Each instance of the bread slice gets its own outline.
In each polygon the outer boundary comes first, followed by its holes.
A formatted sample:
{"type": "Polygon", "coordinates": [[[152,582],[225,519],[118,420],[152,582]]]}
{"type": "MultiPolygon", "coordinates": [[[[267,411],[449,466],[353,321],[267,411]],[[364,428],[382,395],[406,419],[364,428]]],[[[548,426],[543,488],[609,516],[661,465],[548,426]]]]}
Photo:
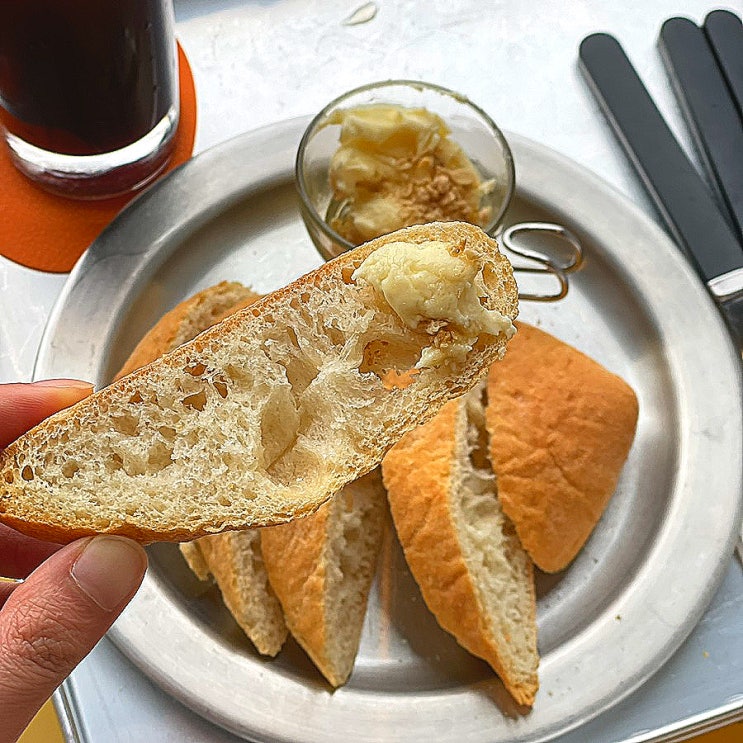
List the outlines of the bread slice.
{"type": "MultiPolygon", "coordinates": [[[[238,282],[223,282],[207,288],[180,303],[167,313],[143,336],[114,379],[117,380],[150,363],[192,339],[205,330],[239,310],[257,301],[261,296],[238,282]]],[[[200,580],[207,581],[211,573],[198,546],[198,541],[179,544],[181,552],[190,568],[200,580]]]]}
{"type": "MultiPolygon", "coordinates": [[[[5,449],[0,458],[0,520],[30,535],[63,542],[92,533],[122,534],[141,541],[162,540],[185,541],[219,531],[282,523],[312,511],[347,484],[374,468],[404,433],[432,416],[446,401],[467,391],[504,352],[517,309],[517,291],[511,268],[494,241],[476,227],[460,223],[434,223],[400,230],[349,252],[230,317],[169,354],[47,420],[5,449]],[[382,289],[382,281],[356,273],[378,251],[401,258],[396,279],[413,278],[416,255],[426,253],[434,240],[463,271],[441,283],[436,299],[452,304],[476,290],[480,308],[502,321],[497,332],[478,329],[471,343],[461,343],[467,317],[429,314],[424,301],[417,321],[400,315],[401,301],[394,310],[382,289]],[[420,366],[419,361],[439,354],[439,362],[420,366]]],[[[424,282],[408,288],[434,289],[424,282]]]]}
{"type": "Polygon", "coordinates": [[[262,530],[256,528],[240,531],[233,531],[201,538],[198,542],[198,548],[209,571],[213,576],[220,590],[224,602],[233,617],[261,654],[275,656],[281,649],[287,637],[288,633],[281,606],[269,583],[261,552],[262,530]]]}
{"type": "MultiPolygon", "coordinates": [[[[288,634],[281,607],[268,581],[260,546],[260,528],[214,535],[180,545],[181,551],[189,566],[200,580],[207,580],[212,574],[219,588],[224,602],[233,617],[261,654],[275,656],[281,648],[288,634]]],[[[223,282],[200,292],[179,304],[164,316],[144,337],[133,351],[117,378],[144,366],[189,340],[226,317],[256,301],[260,296],[236,282],[223,282]]]]}
{"type": "Polygon", "coordinates": [[[369,592],[376,569],[387,506],[379,470],[375,469],[364,477],[348,485],[315,513],[287,524],[263,529],[261,538],[264,560],[271,583],[281,603],[290,631],[331,685],[335,687],[345,684],[352,671],[361,638],[369,592]]]}
{"type": "Polygon", "coordinates": [[[514,523],[522,543],[538,567],[547,572],[561,571],[574,559],[600,518],[614,490],[633,441],[638,417],[638,401],[632,389],[623,380],[577,350],[535,327],[521,323],[506,358],[492,368],[488,380],[487,426],[490,434],[490,455],[498,480],[499,497],[504,511],[514,523]]]}
{"type": "Polygon", "coordinates": [[[477,388],[465,396],[446,405],[434,419],[405,435],[383,460],[382,470],[395,527],[410,569],[421,590],[423,598],[443,629],[451,633],[465,649],[489,663],[518,704],[532,705],[538,688],[538,665],[535,588],[532,563],[520,542],[510,521],[503,512],[496,493],[495,478],[487,461],[482,390],[477,388]]]}

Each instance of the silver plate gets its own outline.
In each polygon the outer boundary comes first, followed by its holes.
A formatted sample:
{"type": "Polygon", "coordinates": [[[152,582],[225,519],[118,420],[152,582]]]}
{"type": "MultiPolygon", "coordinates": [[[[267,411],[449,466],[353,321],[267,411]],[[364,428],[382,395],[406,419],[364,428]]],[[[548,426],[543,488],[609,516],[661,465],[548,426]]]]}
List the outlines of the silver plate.
{"type": "MultiPolygon", "coordinates": [[[[487,667],[460,649],[429,615],[392,535],[386,539],[354,673],[346,687],[332,693],[291,640],[276,660],[263,660],[253,651],[223,607],[215,588],[205,588],[191,577],[173,544],[150,547],[151,565],[141,590],[110,632],[118,647],[157,683],[198,713],[243,737],[263,741],[473,741],[546,741],[586,722],[636,689],[668,659],[700,618],[729,565],[740,517],[743,400],[739,362],[715,306],[663,230],[596,176],[551,151],[515,135],[507,135],[517,162],[518,193],[506,221],[547,220],[564,224],[581,236],[587,256],[566,300],[554,305],[522,305],[522,316],[580,348],[629,381],[639,395],[641,412],[636,440],[615,495],[584,551],[563,575],[539,577],[540,691],[532,712],[521,716],[487,667]]],[[[294,151],[308,119],[300,118],[244,135],[194,158],[140,198],[106,230],[76,266],[52,314],[37,360],[35,377],[75,376],[106,384],[141,335],[170,307],[195,291],[223,279],[239,280],[261,291],[277,288],[320,263],[298,217],[292,181],[294,151]]]]}

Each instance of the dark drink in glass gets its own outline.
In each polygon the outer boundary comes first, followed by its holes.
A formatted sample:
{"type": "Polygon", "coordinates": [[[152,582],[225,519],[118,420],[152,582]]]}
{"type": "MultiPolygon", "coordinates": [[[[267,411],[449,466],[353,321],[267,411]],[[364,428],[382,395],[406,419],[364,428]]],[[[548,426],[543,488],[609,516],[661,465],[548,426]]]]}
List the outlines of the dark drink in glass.
{"type": "Polygon", "coordinates": [[[46,187],[68,195],[84,197],[102,197],[130,191],[151,179],[164,167],[172,151],[179,112],[177,64],[171,0],[1,0],[0,5],[0,118],[14,162],[22,171],[46,187]]]}

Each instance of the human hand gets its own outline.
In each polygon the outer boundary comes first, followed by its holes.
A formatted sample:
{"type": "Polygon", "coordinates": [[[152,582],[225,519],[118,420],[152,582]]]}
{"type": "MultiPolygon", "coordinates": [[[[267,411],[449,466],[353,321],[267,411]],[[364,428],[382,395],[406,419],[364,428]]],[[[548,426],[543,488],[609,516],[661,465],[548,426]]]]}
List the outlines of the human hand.
{"type": "MultiPolygon", "coordinates": [[[[101,536],[84,538],[63,547],[24,536],[0,523],[0,577],[26,579],[21,583],[0,580],[0,743],[15,742],[36,713],[57,687],[102,637],[135,593],[143,578],[147,563],[146,555],[141,546],[125,538],[101,536]]],[[[49,415],[86,397],[93,390],[90,384],[70,380],[52,380],[33,384],[0,384],[0,449],[49,415]]]]}

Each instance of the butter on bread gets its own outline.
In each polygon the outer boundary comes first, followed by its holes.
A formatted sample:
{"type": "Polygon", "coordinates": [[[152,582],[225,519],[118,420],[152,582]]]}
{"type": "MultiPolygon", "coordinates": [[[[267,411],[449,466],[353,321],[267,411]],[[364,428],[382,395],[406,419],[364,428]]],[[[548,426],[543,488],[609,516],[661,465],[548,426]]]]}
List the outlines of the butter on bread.
{"type": "MultiPolygon", "coordinates": [[[[204,581],[213,576],[226,606],[237,623],[261,654],[275,656],[284,644],[288,633],[279,601],[271,588],[261,554],[261,529],[256,528],[213,535],[179,545],[181,552],[190,568],[199,579],[204,581]]],[[[139,342],[116,377],[121,377],[152,362],[232,314],[260,299],[259,295],[237,282],[223,282],[202,291],[178,304],[158,321],[139,342]]]]}
{"type": "Polygon", "coordinates": [[[476,256],[470,254],[464,245],[452,245],[439,241],[427,241],[412,248],[404,243],[388,243],[370,255],[351,277],[355,280],[362,280],[374,285],[403,322],[413,330],[442,323],[446,325],[448,331],[437,344],[425,349],[415,368],[440,366],[453,360],[462,361],[483,333],[494,335],[505,334],[509,339],[515,331],[511,318],[495,309],[484,307],[479,298],[485,295],[484,280],[476,256]]]}
{"type": "Polygon", "coordinates": [[[480,299],[483,306],[513,320],[517,311],[517,291],[510,264],[499,252],[496,243],[476,227],[462,223],[435,223],[408,228],[375,240],[345,254],[230,317],[170,353],[45,421],[0,453],[0,519],[28,535],[64,542],[93,533],[121,534],[142,541],[163,540],[184,541],[216,532],[282,523],[311,512],[347,484],[374,468],[402,435],[434,415],[445,402],[469,390],[504,352],[509,334],[481,333],[463,359],[452,358],[438,366],[420,368],[405,386],[388,387],[385,374],[413,369],[427,348],[445,348],[451,333],[445,321],[422,323],[415,331],[405,324],[373,284],[350,277],[375,250],[394,241],[412,246],[438,240],[476,259],[484,293],[480,299]]]}
{"type": "Polygon", "coordinates": [[[520,322],[506,357],[491,369],[488,380],[487,426],[490,436],[490,457],[498,479],[498,493],[504,511],[513,522],[523,545],[539,568],[547,572],[561,571],[575,558],[600,518],[616,486],[633,441],[638,417],[638,402],[634,392],[626,382],[574,348],[543,331],[520,322]]]}

